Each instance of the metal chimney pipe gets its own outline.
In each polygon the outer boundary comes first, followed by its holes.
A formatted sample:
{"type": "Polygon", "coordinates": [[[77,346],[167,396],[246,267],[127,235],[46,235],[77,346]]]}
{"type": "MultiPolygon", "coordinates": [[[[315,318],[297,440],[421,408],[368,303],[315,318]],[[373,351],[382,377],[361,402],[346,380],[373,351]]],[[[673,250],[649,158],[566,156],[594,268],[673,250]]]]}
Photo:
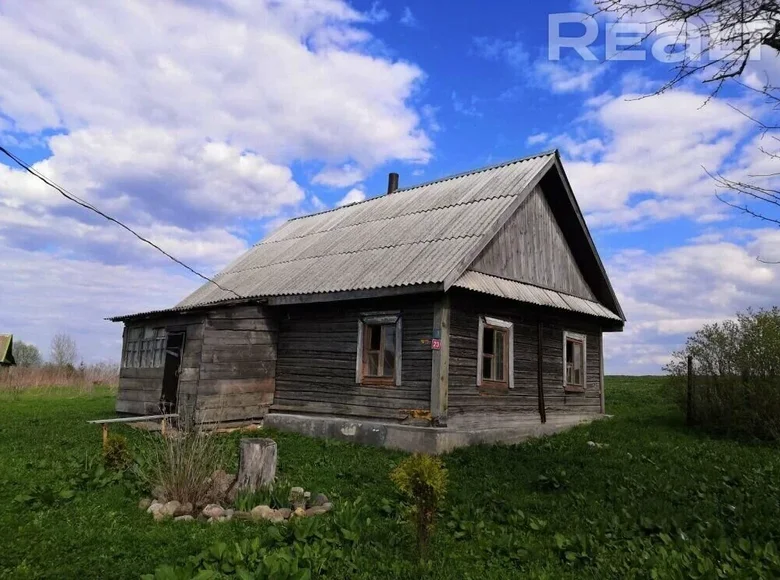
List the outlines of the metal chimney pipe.
{"type": "Polygon", "coordinates": [[[399,185],[399,174],[394,172],[389,174],[388,179],[388,183],[387,194],[393,193],[398,189],[399,185]]]}

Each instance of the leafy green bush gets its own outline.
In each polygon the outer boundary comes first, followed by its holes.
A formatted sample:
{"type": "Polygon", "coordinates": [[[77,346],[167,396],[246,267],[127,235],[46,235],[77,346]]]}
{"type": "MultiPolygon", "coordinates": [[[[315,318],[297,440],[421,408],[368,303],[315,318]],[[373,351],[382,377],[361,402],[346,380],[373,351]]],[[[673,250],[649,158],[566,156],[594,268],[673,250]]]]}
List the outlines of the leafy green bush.
{"type": "Polygon", "coordinates": [[[401,492],[413,502],[412,512],[417,536],[417,544],[421,555],[425,554],[434,529],[436,512],[441,501],[446,491],[447,481],[447,472],[439,458],[423,454],[414,454],[401,462],[391,474],[391,478],[401,492]]]}
{"type": "Polygon", "coordinates": [[[110,434],[102,451],[104,464],[107,469],[122,471],[128,468],[132,463],[133,459],[128,442],[126,437],[118,434],[110,434]]]}
{"type": "Polygon", "coordinates": [[[769,440],[780,440],[780,309],[775,307],[770,310],[749,311],[737,315],[736,320],[707,325],[688,338],[684,349],[674,353],[672,360],[666,368],[670,375],[669,385],[677,395],[678,402],[684,407],[687,403],[687,356],[692,355],[695,375],[692,395],[693,419],[695,423],[718,433],[769,440]]]}

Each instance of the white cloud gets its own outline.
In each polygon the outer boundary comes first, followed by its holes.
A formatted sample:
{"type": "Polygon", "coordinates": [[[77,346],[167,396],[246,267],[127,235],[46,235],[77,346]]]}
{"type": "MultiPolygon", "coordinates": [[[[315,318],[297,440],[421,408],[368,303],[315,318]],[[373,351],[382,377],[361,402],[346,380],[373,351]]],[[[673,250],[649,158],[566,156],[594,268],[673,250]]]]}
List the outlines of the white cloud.
{"type": "Polygon", "coordinates": [[[358,188],[353,188],[339,201],[337,202],[337,206],[340,207],[354,203],[360,202],[366,200],[366,195],[364,191],[358,188]]]}
{"type": "Polygon", "coordinates": [[[780,265],[770,265],[759,262],[755,257],[765,250],[780,258],[776,248],[780,246],[780,232],[773,230],[753,230],[738,232],[723,232],[718,240],[711,237],[694,239],[690,243],[653,254],[642,250],[624,250],[607,261],[607,268],[628,320],[625,332],[607,336],[609,372],[660,372],[662,365],[668,362],[672,351],[681,347],[686,337],[706,324],[724,320],[749,307],[766,307],[777,305],[777,288],[780,283],[780,265]]]}
{"type": "Polygon", "coordinates": [[[582,61],[555,61],[540,60],[535,63],[534,68],[537,80],[541,85],[554,93],[563,93],[582,92],[591,90],[596,80],[603,75],[607,67],[606,63],[582,61]]]}
{"type": "Polygon", "coordinates": [[[476,107],[480,100],[477,96],[473,95],[468,99],[463,100],[454,90],[451,95],[453,108],[455,112],[468,117],[482,117],[483,113],[476,107]]]}
{"type": "Polygon", "coordinates": [[[332,187],[347,187],[363,180],[366,176],[364,171],[360,168],[351,164],[343,164],[345,165],[334,167],[327,167],[314,176],[312,183],[324,185],[332,187]]]}
{"type": "Polygon", "coordinates": [[[4,256],[4,267],[13,274],[12,282],[4,284],[0,299],[4,331],[14,333],[17,339],[34,343],[46,354],[52,336],[58,332],[67,332],[74,337],[86,362],[102,360],[118,360],[121,348],[121,325],[105,321],[106,317],[138,311],[145,311],[169,307],[198,286],[200,281],[166,269],[120,265],[108,265],[95,261],[74,259],[58,255],[14,249],[0,243],[0,251],[4,256]]]}
{"type": "Polygon", "coordinates": [[[401,17],[399,21],[402,25],[412,28],[416,28],[419,27],[419,22],[413,13],[409,6],[405,6],[401,17]]]}
{"type": "Polygon", "coordinates": [[[569,132],[551,139],[552,144],[561,148],[569,177],[592,226],[646,225],[655,221],[688,217],[704,222],[722,219],[728,209],[715,198],[715,183],[705,170],[716,171],[729,169],[732,157],[752,129],[750,122],[721,99],[712,100],[704,106],[706,95],[684,90],[677,90],[647,98],[635,93],[590,100],[585,113],[569,132]]]}
{"type": "MultiPolygon", "coordinates": [[[[55,181],[118,218],[180,258],[209,273],[242,252],[258,233],[282,218],[325,205],[298,183],[292,169],[300,162],[326,168],[315,178],[316,183],[346,187],[360,181],[378,166],[396,160],[423,164],[430,160],[432,145],[424,127],[430,123],[417,94],[426,76],[416,65],[390,56],[368,28],[389,15],[377,2],[364,14],[340,0],[296,2],[216,0],[212,3],[164,1],[67,6],[53,0],[40,2],[33,13],[25,3],[6,3],[0,12],[0,141],[49,152],[34,167],[55,181]]],[[[161,268],[166,260],[122,230],[77,207],[25,173],[0,164],[0,242],[8,253],[29,257],[29,268],[14,268],[10,286],[36,268],[53,270],[50,252],[75,269],[84,266],[78,284],[90,284],[92,297],[116,290],[113,277],[145,279],[139,272],[161,268]]],[[[96,312],[66,298],[71,292],[67,278],[32,293],[35,301],[20,302],[19,313],[32,326],[39,317],[37,304],[53,302],[57,287],[62,295],[60,314],[88,325],[96,312]]],[[[121,312],[146,308],[144,293],[137,287],[122,294],[121,312]]],[[[170,306],[192,289],[172,284],[156,306],[170,306]]]]}
{"type": "Polygon", "coordinates": [[[530,146],[536,145],[548,142],[550,137],[548,133],[544,133],[533,134],[527,138],[526,143],[530,146]]]}

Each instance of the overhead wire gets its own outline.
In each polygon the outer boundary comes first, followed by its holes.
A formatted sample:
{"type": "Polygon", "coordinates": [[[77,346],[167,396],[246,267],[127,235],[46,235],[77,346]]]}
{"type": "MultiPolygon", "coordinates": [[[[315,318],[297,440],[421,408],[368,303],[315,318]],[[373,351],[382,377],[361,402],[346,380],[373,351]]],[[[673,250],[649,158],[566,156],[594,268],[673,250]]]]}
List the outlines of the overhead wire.
{"type": "Polygon", "coordinates": [[[174,262],[199,277],[214,285],[221,290],[229,293],[238,298],[244,298],[233,290],[223,286],[213,279],[203,274],[163,249],[158,245],[140,234],[119,220],[107,214],[85,200],[77,196],[51,180],[4,147],[0,145],[0,152],[8,157],[21,168],[57,191],[64,197],[74,203],[97,214],[105,219],[118,225],[174,262]]]}

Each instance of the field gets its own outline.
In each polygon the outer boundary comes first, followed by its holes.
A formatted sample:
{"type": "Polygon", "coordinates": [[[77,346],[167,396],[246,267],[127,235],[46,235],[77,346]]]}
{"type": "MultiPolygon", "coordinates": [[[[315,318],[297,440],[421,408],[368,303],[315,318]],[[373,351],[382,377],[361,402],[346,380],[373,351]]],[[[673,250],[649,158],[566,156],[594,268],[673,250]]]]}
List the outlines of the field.
{"type": "MultiPolygon", "coordinates": [[[[334,578],[656,578],[780,577],[780,494],[780,456],[775,446],[715,439],[687,428],[659,379],[612,377],[607,380],[607,411],[615,417],[548,438],[517,446],[467,449],[444,457],[451,481],[434,542],[425,563],[416,558],[411,530],[399,520],[399,500],[387,475],[403,454],[277,433],[281,472],[292,481],[328,494],[336,502],[336,513],[320,517],[346,521],[337,510],[362,496],[366,506],[354,522],[356,539],[348,558],[331,557],[323,575],[334,578]]],[[[164,564],[181,565],[219,540],[229,545],[246,538],[268,538],[272,525],[235,521],[213,525],[172,522],[156,523],[135,507],[140,497],[131,484],[91,477],[100,444],[99,428],[84,421],[113,415],[113,395],[107,388],[86,392],[62,388],[0,394],[0,578],[138,578],[164,564]]],[[[226,466],[235,468],[238,434],[224,435],[226,466]]],[[[137,445],[142,434],[119,428],[137,445]]]]}

